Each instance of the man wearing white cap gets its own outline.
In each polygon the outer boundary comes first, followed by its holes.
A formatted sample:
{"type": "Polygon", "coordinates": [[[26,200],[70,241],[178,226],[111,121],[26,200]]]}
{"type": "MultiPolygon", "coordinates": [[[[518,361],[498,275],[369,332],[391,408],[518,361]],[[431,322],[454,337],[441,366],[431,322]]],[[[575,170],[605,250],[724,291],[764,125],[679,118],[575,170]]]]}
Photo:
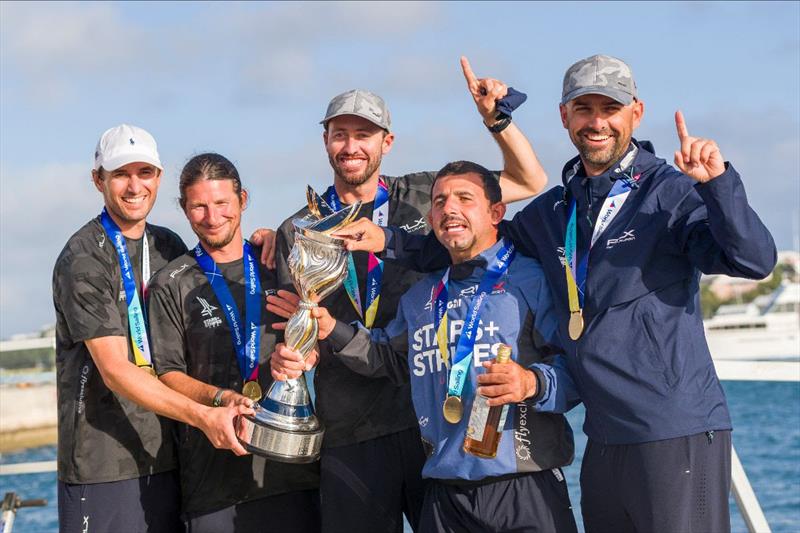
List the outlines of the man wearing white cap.
{"type": "Polygon", "coordinates": [[[56,350],[58,410],[58,470],[59,520],[61,532],[85,531],[170,532],[181,530],[180,501],[176,472],[177,463],[172,434],[172,423],[158,414],[196,426],[202,430],[216,448],[228,448],[238,454],[246,453],[237,440],[231,419],[240,414],[253,412],[248,406],[214,407],[201,405],[168,388],[155,378],[145,324],[144,299],[150,275],[187,250],[181,239],[170,230],[145,223],[155,201],[163,169],[154,139],[147,131],[125,124],[107,130],[97,143],[92,181],[105,200],[101,214],[87,223],[70,238],[58,258],[53,272],[53,296],[57,319],[56,350]]]}

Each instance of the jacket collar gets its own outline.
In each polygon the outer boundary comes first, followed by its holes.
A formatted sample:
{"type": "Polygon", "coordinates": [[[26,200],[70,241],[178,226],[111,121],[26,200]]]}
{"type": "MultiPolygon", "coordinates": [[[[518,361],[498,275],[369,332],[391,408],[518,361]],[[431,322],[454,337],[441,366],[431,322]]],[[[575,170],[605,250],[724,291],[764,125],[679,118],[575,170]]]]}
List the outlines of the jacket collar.
{"type": "MultiPolygon", "coordinates": [[[[597,178],[608,175],[612,180],[616,175],[616,169],[622,167],[631,168],[635,168],[637,173],[643,173],[656,164],[658,160],[655,155],[654,147],[650,141],[639,141],[632,137],[629,149],[623,157],[597,178]],[[625,159],[635,147],[636,152],[633,162],[629,165],[625,165],[625,159]]],[[[570,181],[576,176],[585,177],[582,166],[579,154],[567,162],[562,169],[562,180],[565,196],[570,181]]]]}
{"type": "Polygon", "coordinates": [[[498,252],[503,244],[503,240],[501,237],[496,243],[476,256],[462,263],[457,264],[453,264],[450,268],[449,278],[457,281],[464,280],[476,273],[480,274],[485,271],[492,260],[496,257],[498,252]]]}

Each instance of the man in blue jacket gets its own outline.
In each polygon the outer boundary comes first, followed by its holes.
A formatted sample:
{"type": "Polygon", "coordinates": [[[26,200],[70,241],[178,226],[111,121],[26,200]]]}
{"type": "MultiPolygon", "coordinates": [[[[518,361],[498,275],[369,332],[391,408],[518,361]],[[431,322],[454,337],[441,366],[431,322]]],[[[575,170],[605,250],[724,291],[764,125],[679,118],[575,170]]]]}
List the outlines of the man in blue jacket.
{"type": "MultiPolygon", "coordinates": [[[[729,410],[704,337],[699,295],[699,273],[718,273],[756,279],[769,275],[777,259],[773,237],[749,205],[738,173],[724,160],[715,141],[691,136],[680,111],[675,118],[680,147],[673,158],[677,169],[655,156],[652,144],[631,138],[644,113],[629,66],[618,59],[598,54],[575,63],[565,73],[560,108],[562,123],[580,154],[564,165],[563,184],[544,193],[500,229],[522,253],[539,259],[552,290],[568,367],[587,409],[584,430],[589,439],[583,460],[581,478],[583,519],[588,532],[728,531],[731,447],[729,410]]],[[[414,257],[419,269],[439,267],[443,256],[433,240],[411,241],[401,231],[377,231],[360,221],[346,232],[361,238],[350,245],[354,249],[388,249],[387,256],[414,257]]]]}
{"type": "MultiPolygon", "coordinates": [[[[571,462],[574,448],[571,429],[563,415],[543,412],[577,400],[569,376],[564,375],[551,296],[538,261],[519,255],[509,240],[498,239],[497,226],[506,212],[496,175],[478,164],[462,161],[447,164],[434,178],[428,222],[441,243],[447,248],[453,264],[418,281],[401,297],[396,316],[385,328],[364,329],[333,319],[323,307],[314,311],[319,320],[319,339],[328,339],[332,354],[354,372],[373,378],[390,378],[395,384],[411,383],[411,395],[421,434],[428,453],[421,475],[429,480],[418,527],[420,532],[503,531],[577,531],[561,467],[571,462]],[[489,405],[507,405],[499,423],[500,441],[495,458],[482,458],[464,451],[465,435],[472,431],[480,441],[484,434],[481,415],[489,398],[489,405]],[[492,364],[500,344],[512,346],[512,360],[504,364],[492,364]]],[[[282,360],[294,359],[295,365],[281,372],[298,372],[303,366],[303,358],[279,345],[282,360]]]]}

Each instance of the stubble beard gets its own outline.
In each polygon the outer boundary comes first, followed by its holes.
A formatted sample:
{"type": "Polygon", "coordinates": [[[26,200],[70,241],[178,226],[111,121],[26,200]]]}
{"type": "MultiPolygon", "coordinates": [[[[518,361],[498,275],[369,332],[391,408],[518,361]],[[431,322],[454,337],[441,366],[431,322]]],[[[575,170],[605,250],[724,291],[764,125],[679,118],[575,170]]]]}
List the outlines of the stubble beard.
{"type": "MultiPolygon", "coordinates": [[[[630,138],[626,140],[622,139],[615,133],[611,133],[614,143],[609,147],[605,149],[593,149],[586,145],[583,139],[586,131],[580,131],[576,137],[574,143],[584,164],[590,164],[594,169],[601,170],[606,170],[616,161],[621,158],[630,142],[630,138]]],[[[599,133],[593,131],[591,133],[599,133]]]]}
{"type": "Polygon", "coordinates": [[[337,162],[335,157],[329,155],[329,160],[330,164],[333,169],[336,178],[351,186],[359,186],[367,182],[370,178],[380,167],[383,158],[380,155],[375,158],[368,157],[367,166],[364,172],[361,174],[353,176],[352,175],[348,176],[337,162]]]}
{"type": "Polygon", "coordinates": [[[219,249],[223,248],[232,242],[241,224],[232,225],[232,226],[230,231],[224,235],[219,237],[210,237],[202,233],[195,229],[196,234],[205,247],[212,249],[219,249]]]}

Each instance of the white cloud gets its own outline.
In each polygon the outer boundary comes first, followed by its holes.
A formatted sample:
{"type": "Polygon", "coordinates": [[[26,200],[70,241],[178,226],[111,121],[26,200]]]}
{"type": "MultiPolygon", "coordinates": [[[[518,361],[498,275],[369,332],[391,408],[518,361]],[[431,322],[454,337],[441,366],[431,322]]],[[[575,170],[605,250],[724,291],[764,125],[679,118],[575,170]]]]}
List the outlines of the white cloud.
{"type": "Polygon", "coordinates": [[[2,59],[8,72],[13,72],[22,83],[17,95],[45,104],[57,104],[75,95],[81,80],[91,79],[98,83],[120,83],[109,79],[109,67],[127,63],[132,69],[155,55],[150,41],[145,38],[145,32],[134,24],[126,24],[120,14],[118,6],[112,3],[32,2],[2,2],[2,15],[0,25],[2,29],[2,59]]]}

